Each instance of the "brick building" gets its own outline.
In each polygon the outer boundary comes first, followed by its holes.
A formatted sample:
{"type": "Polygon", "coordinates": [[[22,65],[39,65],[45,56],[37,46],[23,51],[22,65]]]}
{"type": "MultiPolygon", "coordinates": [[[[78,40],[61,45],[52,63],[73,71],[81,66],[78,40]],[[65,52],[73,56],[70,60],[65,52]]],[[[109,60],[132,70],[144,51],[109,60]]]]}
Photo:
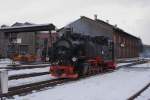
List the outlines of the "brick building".
{"type": "Polygon", "coordinates": [[[79,33],[85,35],[97,36],[102,35],[100,36],[105,36],[107,37],[114,42],[114,51],[116,58],[129,58],[138,57],[140,53],[140,49],[139,48],[142,44],[140,38],[138,38],[124,31],[116,26],[111,25],[107,22],[105,22],[96,18],[93,20],[84,16],[82,16],[82,17],[75,21],[65,26],[64,28],[60,29],[60,35],[61,33],[62,35],[66,28],[71,28],[72,32],[75,33],[79,33]]]}

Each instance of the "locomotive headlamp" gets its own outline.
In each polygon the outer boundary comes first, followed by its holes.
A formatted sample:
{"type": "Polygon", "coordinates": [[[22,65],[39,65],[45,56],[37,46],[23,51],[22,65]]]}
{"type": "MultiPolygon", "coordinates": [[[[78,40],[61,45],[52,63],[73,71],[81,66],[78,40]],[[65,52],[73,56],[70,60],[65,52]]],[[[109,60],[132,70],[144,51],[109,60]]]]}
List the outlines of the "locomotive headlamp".
{"type": "Polygon", "coordinates": [[[75,58],[74,56],[72,59],[73,62],[76,62],[77,60],[76,56],[75,58]]]}

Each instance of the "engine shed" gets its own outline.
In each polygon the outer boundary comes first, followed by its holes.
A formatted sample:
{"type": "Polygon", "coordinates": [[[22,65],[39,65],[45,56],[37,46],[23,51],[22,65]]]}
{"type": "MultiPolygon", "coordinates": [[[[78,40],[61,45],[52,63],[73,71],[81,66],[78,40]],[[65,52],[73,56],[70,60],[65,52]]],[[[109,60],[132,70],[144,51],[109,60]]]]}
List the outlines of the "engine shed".
{"type": "Polygon", "coordinates": [[[65,26],[61,29],[59,31],[60,34],[62,34],[67,30],[65,29],[70,28],[73,34],[74,33],[79,33],[83,35],[88,35],[93,37],[96,36],[103,36],[107,37],[114,42],[114,50],[115,58],[119,59],[126,58],[134,58],[139,57],[141,51],[142,50],[138,49],[142,47],[142,43],[141,39],[126,32],[119,28],[115,25],[112,25],[107,22],[97,19],[97,17],[96,16],[94,20],[86,17],[84,16],[80,16],[82,17],[69,24],[65,26]]]}
{"type": "Polygon", "coordinates": [[[55,30],[55,26],[52,24],[25,24],[15,23],[15,24],[9,27],[1,27],[0,31],[1,39],[0,44],[4,44],[2,45],[0,45],[1,55],[4,57],[10,57],[14,54],[27,54],[38,55],[42,55],[42,51],[50,47],[51,46],[53,41],[57,41],[54,39],[57,37],[56,34],[51,32],[51,31],[55,30]]]}

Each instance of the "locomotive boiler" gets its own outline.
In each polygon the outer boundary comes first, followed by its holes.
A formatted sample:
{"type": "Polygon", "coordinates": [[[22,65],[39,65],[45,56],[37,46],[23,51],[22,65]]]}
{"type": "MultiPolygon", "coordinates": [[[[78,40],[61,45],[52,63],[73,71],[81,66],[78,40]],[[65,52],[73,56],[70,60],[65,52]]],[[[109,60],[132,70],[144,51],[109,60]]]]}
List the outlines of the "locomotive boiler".
{"type": "Polygon", "coordinates": [[[53,46],[51,49],[51,53],[50,57],[52,65],[50,68],[50,71],[51,75],[60,78],[77,78],[84,75],[100,73],[105,71],[115,69],[115,65],[113,48],[113,44],[112,40],[106,37],[102,36],[90,36],[82,35],[77,33],[65,32],[67,33],[63,34],[57,42],[53,44],[53,46]]]}

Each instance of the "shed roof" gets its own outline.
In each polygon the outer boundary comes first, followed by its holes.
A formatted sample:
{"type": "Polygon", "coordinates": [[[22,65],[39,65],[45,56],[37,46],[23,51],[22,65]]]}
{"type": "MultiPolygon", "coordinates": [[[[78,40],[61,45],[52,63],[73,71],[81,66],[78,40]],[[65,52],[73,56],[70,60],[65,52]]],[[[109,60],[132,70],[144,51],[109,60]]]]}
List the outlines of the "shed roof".
{"type": "Polygon", "coordinates": [[[6,27],[0,28],[0,32],[9,33],[13,33],[24,32],[28,32],[41,31],[48,31],[55,30],[55,26],[52,24],[39,24],[37,25],[26,25],[20,26],[6,27]]]}
{"type": "Polygon", "coordinates": [[[97,23],[97,24],[101,24],[102,23],[107,25],[113,28],[114,31],[120,31],[120,33],[125,34],[134,38],[139,39],[139,38],[126,32],[120,28],[110,24],[102,20],[98,19],[94,20],[84,16],[81,16],[81,18],[86,18],[84,19],[90,20],[97,23]]]}

